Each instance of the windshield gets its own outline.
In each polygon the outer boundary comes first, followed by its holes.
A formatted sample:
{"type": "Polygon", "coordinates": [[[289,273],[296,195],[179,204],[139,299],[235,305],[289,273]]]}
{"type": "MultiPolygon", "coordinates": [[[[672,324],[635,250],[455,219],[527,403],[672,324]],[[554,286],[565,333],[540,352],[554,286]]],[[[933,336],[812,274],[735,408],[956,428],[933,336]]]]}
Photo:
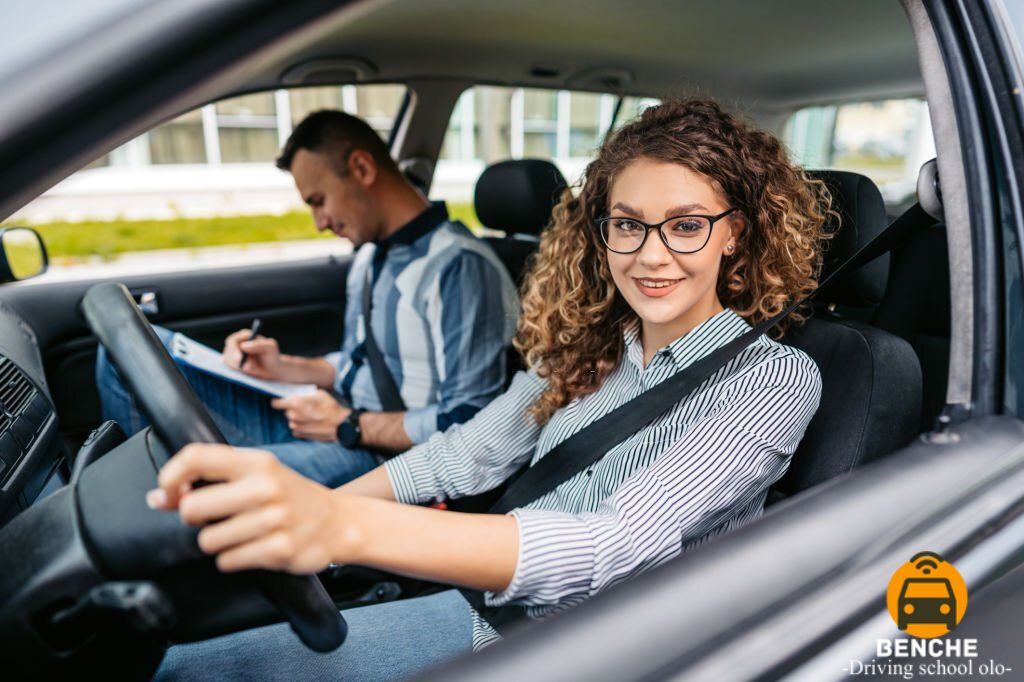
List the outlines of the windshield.
{"type": "Polygon", "coordinates": [[[949,598],[950,594],[950,587],[948,581],[944,580],[908,580],[904,587],[904,597],[912,599],[927,598],[949,598]]]}

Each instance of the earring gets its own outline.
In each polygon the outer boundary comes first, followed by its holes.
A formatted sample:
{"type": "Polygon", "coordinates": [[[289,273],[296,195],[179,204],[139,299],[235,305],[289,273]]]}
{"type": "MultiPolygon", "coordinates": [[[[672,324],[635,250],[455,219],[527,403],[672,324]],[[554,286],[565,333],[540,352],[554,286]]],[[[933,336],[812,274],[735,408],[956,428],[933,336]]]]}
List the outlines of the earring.
{"type": "Polygon", "coordinates": [[[734,247],[735,248],[733,244],[728,244],[726,248],[727,252],[730,254],[734,251],[734,247]]]}

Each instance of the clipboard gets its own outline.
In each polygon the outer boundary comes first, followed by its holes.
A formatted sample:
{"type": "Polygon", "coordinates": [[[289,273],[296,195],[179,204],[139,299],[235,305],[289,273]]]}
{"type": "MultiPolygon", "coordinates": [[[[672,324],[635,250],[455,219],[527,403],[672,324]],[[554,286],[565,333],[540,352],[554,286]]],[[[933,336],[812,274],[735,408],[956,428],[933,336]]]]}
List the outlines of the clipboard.
{"type": "Polygon", "coordinates": [[[273,397],[288,397],[315,393],[318,388],[312,384],[299,384],[277,381],[258,379],[228,366],[224,363],[222,353],[206,346],[180,333],[175,333],[172,337],[170,345],[171,356],[177,363],[248,388],[273,397]]]}

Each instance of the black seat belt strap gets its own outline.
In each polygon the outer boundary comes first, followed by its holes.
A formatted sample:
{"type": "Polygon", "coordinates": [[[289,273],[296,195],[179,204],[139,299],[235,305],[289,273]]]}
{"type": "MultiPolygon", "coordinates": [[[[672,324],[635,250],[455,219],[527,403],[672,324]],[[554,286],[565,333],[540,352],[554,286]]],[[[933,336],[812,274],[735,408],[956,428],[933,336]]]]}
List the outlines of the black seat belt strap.
{"type": "MultiPolygon", "coordinates": [[[[801,305],[811,300],[821,288],[844,273],[855,270],[894,248],[915,234],[934,224],[935,220],[915,204],[820,283],[813,292],[674,375],[601,417],[557,445],[536,463],[520,473],[488,512],[502,514],[528,505],[602,458],[612,448],[668,411],[765,333],[769,331],[801,305]]],[[[516,605],[497,607],[487,606],[483,592],[462,588],[460,592],[480,615],[498,632],[526,616],[524,608],[516,605]]]]}
{"type": "Polygon", "coordinates": [[[820,283],[812,293],[790,304],[787,308],[655,386],[591,423],[559,444],[515,479],[489,511],[493,513],[504,513],[533,502],[603,457],[609,450],[665,413],[733,359],[758,338],[772,329],[798,307],[812,299],[830,281],[875,259],[935,221],[915,204],[820,283]]]}
{"type": "Polygon", "coordinates": [[[365,335],[364,342],[373,381],[384,411],[391,412],[406,412],[406,406],[401,396],[395,380],[381,352],[374,335],[371,322],[373,277],[373,263],[367,266],[366,278],[364,282],[362,299],[363,307],[363,316],[365,335]]]}

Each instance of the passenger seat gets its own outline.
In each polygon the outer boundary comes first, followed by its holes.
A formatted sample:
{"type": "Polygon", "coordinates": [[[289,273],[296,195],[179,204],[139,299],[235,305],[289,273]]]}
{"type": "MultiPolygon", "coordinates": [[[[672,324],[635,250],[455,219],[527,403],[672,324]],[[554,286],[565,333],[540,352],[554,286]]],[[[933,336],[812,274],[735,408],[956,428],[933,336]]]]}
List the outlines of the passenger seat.
{"type": "Polygon", "coordinates": [[[553,209],[567,185],[566,180],[556,166],[547,161],[538,159],[504,160],[488,167],[476,183],[474,200],[476,213],[484,227],[505,232],[505,237],[483,237],[484,241],[490,244],[508,270],[517,286],[521,284],[527,260],[538,247],[540,231],[549,223],[553,209]]]}

